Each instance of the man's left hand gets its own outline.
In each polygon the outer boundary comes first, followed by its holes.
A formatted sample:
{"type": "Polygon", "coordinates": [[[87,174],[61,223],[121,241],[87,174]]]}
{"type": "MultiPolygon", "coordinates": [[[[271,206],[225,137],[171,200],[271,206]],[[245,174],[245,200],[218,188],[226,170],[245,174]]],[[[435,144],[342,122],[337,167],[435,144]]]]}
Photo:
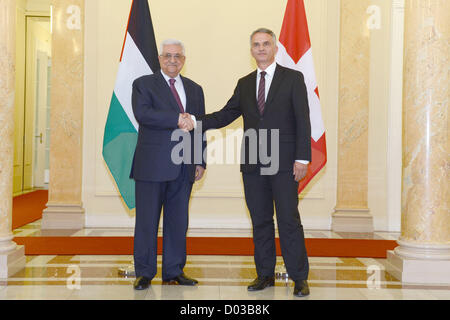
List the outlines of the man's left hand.
{"type": "Polygon", "coordinates": [[[199,165],[196,166],[195,181],[199,181],[203,177],[205,170],[206,169],[199,165]]]}
{"type": "Polygon", "coordinates": [[[308,166],[307,164],[303,164],[299,162],[295,162],[294,164],[293,173],[295,181],[299,182],[301,180],[305,177],[307,173],[308,166]]]}

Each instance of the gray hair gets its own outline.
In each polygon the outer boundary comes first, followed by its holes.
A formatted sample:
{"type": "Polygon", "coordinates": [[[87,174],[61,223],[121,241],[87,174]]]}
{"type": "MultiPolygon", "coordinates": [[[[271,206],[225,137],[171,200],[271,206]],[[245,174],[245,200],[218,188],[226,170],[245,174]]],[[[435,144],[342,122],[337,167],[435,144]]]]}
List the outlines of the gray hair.
{"type": "Polygon", "coordinates": [[[184,44],[180,41],[176,39],[167,39],[161,42],[160,50],[160,54],[162,54],[163,50],[163,47],[167,45],[178,45],[182,48],[182,52],[184,56],[185,54],[185,49],[184,44]]]}
{"type": "Polygon", "coordinates": [[[278,43],[277,42],[277,38],[274,32],[269,29],[265,28],[259,28],[253,32],[252,33],[250,37],[250,43],[252,46],[252,40],[253,36],[257,33],[265,33],[269,35],[273,38],[274,44],[278,43]]]}

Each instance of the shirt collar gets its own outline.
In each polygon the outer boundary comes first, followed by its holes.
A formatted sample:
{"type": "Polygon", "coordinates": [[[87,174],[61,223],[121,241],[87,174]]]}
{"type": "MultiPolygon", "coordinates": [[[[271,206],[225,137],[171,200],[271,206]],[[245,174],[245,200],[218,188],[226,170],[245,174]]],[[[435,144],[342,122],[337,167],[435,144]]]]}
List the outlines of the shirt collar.
{"type": "MultiPolygon", "coordinates": [[[[264,70],[267,74],[268,76],[273,77],[275,71],[276,65],[276,61],[273,62],[273,63],[264,70]]],[[[258,76],[262,71],[264,71],[259,68],[257,68],[258,76]]]]}
{"type": "MultiPolygon", "coordinates": [[[[167,83],[170,79],[173,79],[170,77],[163,72],[162,69],[160,71],[167,83]]],[[[180,75],[179,73],[175,78],[172,78],[175,79],[177,81],[174,83],[182,83],[182,81],[180,75]]]]}

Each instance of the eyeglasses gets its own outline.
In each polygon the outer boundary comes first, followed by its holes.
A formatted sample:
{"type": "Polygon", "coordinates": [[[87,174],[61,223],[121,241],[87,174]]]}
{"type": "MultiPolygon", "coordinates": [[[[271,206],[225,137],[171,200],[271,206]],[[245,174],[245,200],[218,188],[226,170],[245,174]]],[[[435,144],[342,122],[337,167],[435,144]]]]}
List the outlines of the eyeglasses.
{"type": "Polygon", "coordinates": [[[173,58],[177,61],[183,60],[184,56],[179,54],[173,54],[175,55],[168,53],[165,54],[161,54],[160,56],[165,59],[167,60],[171,60],[173,58]]]}

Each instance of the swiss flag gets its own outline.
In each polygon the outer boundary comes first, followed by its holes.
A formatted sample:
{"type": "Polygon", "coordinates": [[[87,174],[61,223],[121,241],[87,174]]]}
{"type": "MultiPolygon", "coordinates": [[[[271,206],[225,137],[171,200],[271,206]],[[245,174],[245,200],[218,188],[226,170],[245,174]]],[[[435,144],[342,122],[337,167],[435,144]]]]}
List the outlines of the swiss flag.
{"type": "Polygon", "coordinates": [[[297,70],[303,73],[308,94],[308,99],[310,112],[311,132],[312,160],[308,168],[308,172],[305,178],[299,184],[298,192],[300,193],[317,173],[324,167],[327,161],[325,130],[321,112],[320,98],[315,73],[308,27],[305,9],[303,0],[288,0],[287,6],[282,27],[278,45],[279,49],[276,58],[277,63],[285,67],[297,70]]]}

